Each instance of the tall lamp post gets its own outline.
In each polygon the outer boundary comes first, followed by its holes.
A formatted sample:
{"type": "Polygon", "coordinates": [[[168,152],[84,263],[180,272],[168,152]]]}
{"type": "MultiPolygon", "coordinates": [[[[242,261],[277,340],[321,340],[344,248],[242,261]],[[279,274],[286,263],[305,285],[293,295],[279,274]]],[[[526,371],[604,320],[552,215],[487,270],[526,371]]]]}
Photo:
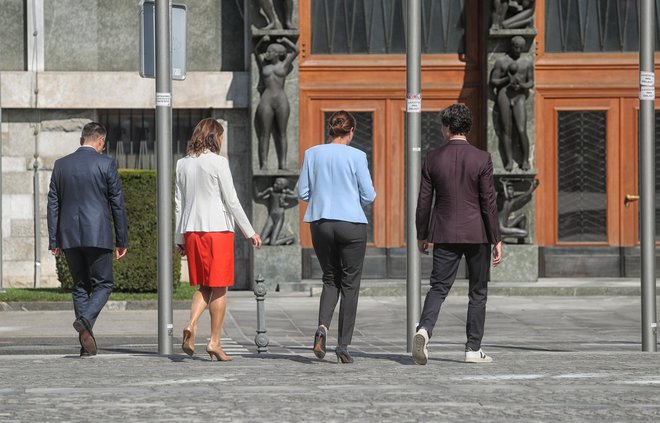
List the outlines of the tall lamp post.
{"type": "Polygon", "coordinates": [[[407,248],[407,351],[412,352],[412,340],[421,309],[421,300],[420,253],[417,247],[415,220],[415,213],[420,181],[421,163],[421,21],[421,0],[407,0],[407,37],[406,60],[407,95],[406,102],[406,206],[407,248]]]}
{"type": "Polygon", "coordinates": [[[639,142],[640,196],[641,221],[640,226],[641,259],[642,327],[642,349],[646,352],[657,352],[656,290],[655,261],[655,237],[656,233],[655,224],[655,129],[655,88],[654,65],[655,41],[656,32],[655,25],[655,0],[641,0],[640,9],[640,57],[639,61],[640,81],[639,142]]]}
{"type": "Polygon", "coordinates": [[[171,73],[170,24],[171,2],[167,0],[156,0],[155,7],[156,59],[156,117],[157,167],[158,248],[157,270],[158,278],[158,351],[159,355],[172,355],[173,349],[172,277],[171,273],[172,265],[172,174],[172,141],[172,92],[171,73]]]}

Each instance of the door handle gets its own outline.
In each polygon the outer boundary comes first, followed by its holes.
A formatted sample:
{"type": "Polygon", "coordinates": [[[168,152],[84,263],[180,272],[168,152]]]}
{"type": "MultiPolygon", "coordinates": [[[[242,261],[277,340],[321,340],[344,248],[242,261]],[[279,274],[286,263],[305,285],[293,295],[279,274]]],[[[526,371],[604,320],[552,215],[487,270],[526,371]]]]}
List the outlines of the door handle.
{"type": "Polygon", "coordinates": [[[628,194],[625,196],[624,203],[625,207],[629,207],[630,205],[630,203],[638,201],[640,197],[638,196],[640,195],[634,195],[628,194]]]}

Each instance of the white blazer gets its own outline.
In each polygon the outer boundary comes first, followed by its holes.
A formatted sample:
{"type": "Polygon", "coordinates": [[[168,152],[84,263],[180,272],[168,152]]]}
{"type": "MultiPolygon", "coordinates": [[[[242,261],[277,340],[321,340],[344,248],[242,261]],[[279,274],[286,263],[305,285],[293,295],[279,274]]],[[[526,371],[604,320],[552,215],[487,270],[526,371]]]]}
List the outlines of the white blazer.
{"type": "Polygon", "coordinates": [[[187,156],[177,161],[176,172],[175,205],[175,217],[176,221],[175,240],[176,244],[184,244],[184,233],[189,232],[213,232],[234,231],[234,218],[246,238],[252,237],[255,233],[238,199],[227,159],[217,154],[210,152],[205,152],[197,156],[187,156]]]}

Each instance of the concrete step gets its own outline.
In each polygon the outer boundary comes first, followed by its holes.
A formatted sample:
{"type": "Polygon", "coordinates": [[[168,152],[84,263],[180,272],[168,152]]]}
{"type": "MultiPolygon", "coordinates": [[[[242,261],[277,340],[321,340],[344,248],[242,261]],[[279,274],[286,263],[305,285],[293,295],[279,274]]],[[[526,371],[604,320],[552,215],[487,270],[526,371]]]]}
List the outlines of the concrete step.
{"type": "MultiPolygon", "coordinates": [[[[586,278],[580,279],[570,278],[543,278],[533,282],[490,282],[489,287],[489,295],[516,296],[584,296],[604,295],[615,296],[620,295],[641,296],[641,283],[639,279],[627,278],[586,278]]],[[[405,296],[407,292],[407,284],[405,279],[363,279],[360,288],[360,295],[383,296],[405,296]]],[[[305,279],[299,282],[279,283],[277,292],[283,293],[302,292],[308,292],[310,296],[319,296],[322,290],[322,283],[320,279],[305,279]]],[[[468,281],[464,279],[457,279],[449,295],[468,295],[468,281]]],[[[421,280],[421,292],[424,296],[429,288],[429,280],[421,280]]],[[[656,293],[660,292],[658,288],[658,280],[656,280],[656,293]]]]}

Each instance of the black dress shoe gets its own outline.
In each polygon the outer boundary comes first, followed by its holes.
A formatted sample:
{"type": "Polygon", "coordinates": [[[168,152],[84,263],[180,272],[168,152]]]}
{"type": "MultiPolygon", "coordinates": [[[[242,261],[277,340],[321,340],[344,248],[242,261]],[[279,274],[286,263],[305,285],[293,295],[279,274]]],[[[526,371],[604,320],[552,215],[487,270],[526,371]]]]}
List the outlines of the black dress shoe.
{"type": "Polygon", "coordinates": [[[93,355],[86,351],[84,347],[81,347],[80,350],[80,357],[82,358],[86,358],[93,357],[91,356],[93,355]]]}
{"type": "Polygon", "coordinates": [[[97,347],[95,339],[92,332],[91,327],[86,319],[79,317],[73,322],[73,326],[79,334],[79,339],[80,343],[85,350],[91,355],[97,355],[97,347]]]}
{"type": "Polygon", "coordinates": [[[326,353],[326,344],[327,332],[321,327],[319,327],[315,334],[314,342],[313,351],[316,357],[320,359],[323,359],[326,353]]]}
{"type": "Polygon", "coordinates": [[[339,345],[335,350],[335,352],[337,356],[338,362],[344,364],[349,364],[354,362],[353,358],[352,357],[349,353],[347,349],[347,346],[343,345],[339,345]]]}

